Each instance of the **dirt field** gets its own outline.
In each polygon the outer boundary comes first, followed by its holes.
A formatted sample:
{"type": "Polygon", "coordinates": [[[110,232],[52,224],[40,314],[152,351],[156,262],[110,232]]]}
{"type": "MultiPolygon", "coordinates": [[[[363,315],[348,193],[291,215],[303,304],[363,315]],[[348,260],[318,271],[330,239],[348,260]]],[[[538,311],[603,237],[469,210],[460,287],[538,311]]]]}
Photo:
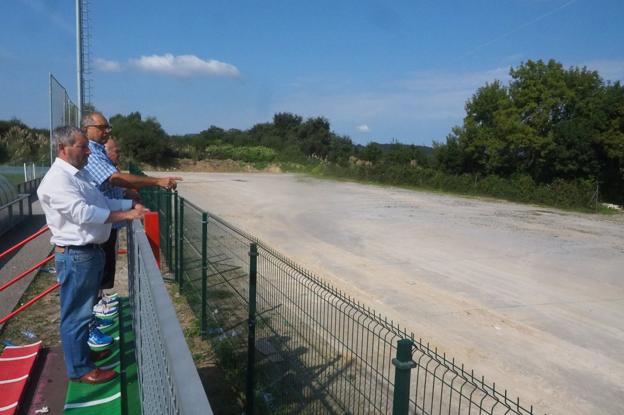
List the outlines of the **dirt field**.
{"type": "Polygon", "coordinates": [[[179,192],[194,203],[247,230],[327,280],[404,326],[494,382],[535,407],[536,413],[563,414],[624,414],[624,217],[576,214],[545,208],[448,196],[390,188],[326,181],[288,174],[202,173],[181,173],[185,178],[179,192]]]}

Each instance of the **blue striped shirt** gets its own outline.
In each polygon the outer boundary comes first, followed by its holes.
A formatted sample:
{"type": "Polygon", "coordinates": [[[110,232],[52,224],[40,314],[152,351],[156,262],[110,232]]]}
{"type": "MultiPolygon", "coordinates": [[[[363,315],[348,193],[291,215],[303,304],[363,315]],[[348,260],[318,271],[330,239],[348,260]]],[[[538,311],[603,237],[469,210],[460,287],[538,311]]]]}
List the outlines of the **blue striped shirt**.
{"type": "MultiPolygon", "coordinates": [[[[117,167],[114,165],[105,152],[105,146],[89,139],[88,145],[91,152],[88,158],[88,162],[84,169],[88,172],[93,179],[96,186],[105,196],[111,199],[124,199],[124,188],[111,185],[109,178],[118,171],[117,167]]],[[[114,228],[119,228],[124,226],[124,222],[120,222],[113,225],[114,228]]]]}

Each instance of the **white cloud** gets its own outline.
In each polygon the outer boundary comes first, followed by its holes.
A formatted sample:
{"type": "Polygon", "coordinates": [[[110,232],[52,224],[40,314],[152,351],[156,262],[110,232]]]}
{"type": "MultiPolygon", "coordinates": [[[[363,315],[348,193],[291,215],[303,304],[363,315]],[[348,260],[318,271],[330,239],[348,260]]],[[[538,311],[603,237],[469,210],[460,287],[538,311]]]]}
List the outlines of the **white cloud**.
{"type": "Polygon", "coordinates": [[[131,60],[131,64],[136,68],[142,71],[159,73],[163,74],[184,77],[198,75],[223,76],[236,77],[240,75],[239,70],[233,65],[215,60],[204,60],[194,55],[180,55],[176,56],[168,53],[163,55],[140,56],[140,58],[131,60]]]}
{"type": "Polygon", "coordinates": [[[368,125],[364,124],[360,125],[355,128],[360,132],[365,133],[369,133],[371,131],[368,125]]]}
{"type": "Polygon", "coordinates": [[[96,70],[104,72],[121,72],[122,68],[121,64],[118,62],[101,58],[96,58],[94,63],[96,70]]]}

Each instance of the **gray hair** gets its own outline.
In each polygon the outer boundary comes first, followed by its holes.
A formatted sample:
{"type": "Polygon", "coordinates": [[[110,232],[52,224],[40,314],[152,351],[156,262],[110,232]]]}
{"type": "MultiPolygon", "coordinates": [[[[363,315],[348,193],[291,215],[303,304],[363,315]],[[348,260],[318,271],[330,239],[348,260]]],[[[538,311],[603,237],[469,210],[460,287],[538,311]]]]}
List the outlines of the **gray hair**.
{"type": "Polygon", "coordinates": [[[97,111],[93,111],[95,112],[86,113],[82,116],[81,123],[81,127],[84,128],[92,125],[96,125],[95,116],[98,115],[101,117],[104,117],[103,114],[97,111]]]}
{"type": "Polygon", "coordinates": [[[64,146],[70,146],[74,145],[76,134],[81,135],[82,133],[78,128],[71,126],[62,126],[57,128],[53,132],[53,138],[59,145],[61,144],[64,146]]]}

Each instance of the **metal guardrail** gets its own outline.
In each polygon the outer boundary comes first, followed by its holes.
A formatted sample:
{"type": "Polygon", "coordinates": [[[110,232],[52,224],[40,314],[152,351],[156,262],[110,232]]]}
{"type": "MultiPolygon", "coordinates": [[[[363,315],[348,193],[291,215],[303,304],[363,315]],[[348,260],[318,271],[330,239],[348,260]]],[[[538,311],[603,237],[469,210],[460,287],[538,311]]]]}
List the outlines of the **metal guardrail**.
{"type": "Polygon", "coordinates": [[[0,207],[0,236],[20,223],[25,219],[32,214],[32,203],[29,194],[19,194],[17,198],[1,206],[0,207]]]}
{"type": "Polygon", "coordinates": [[[32,215],[32,204],[37,198],[36,191],[42,179],[43,178],[36,178],[25,182],[23,182],[16,185],[18,195],[15,199],[8,202],[1,206],[0,207],[0,236],[6,232],[23,221],[23,220],[32,215]]]}
{"type": "Polygon", "coordinates": [[[28,181],[20,183],[16,185],[18,193],[23,194],[28,194],[31,198],[31,202],[35,200],[37,196],[36,197],[36,192],[39,185],[41,183],[42,177],[38,177],[28,181]]]}
{"type": "Polygon", "coordinates": [[[168,294],[165,288],[161,273],[157,267],[150,245],[140,222],[136,220],[131,223],[128,234],[129,285],[131,306],[133,310],[133,324],[136,341],[136,351],[141,399],[142,414],[158,414],[211,415],[212,411],[168,294]]]}

